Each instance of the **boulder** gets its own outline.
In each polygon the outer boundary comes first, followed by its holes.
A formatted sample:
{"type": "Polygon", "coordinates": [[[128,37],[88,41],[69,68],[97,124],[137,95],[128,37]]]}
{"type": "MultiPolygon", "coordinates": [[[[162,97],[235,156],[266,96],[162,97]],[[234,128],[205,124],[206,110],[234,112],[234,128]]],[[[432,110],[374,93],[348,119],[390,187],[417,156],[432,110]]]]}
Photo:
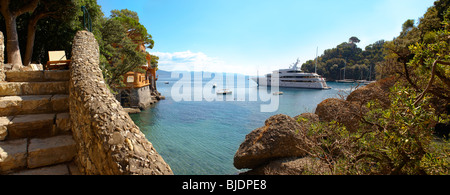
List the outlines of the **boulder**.
{"type": "Polygon", "coordinates": [[[332,99],[327,99],[322,102],[317,106],[315,114],[319,115],[320,121],[327,122],[336,121],[342,124],[351,132],[356,131],[359,125],[359,121],[361,120],[361,115],[368,111],[365,107],[361,106],[356,103],[343,100],[334,98],[330,98],[332,99]]]}
{"type": "Polygon", "coordinates": [[[266,120],[265,126],[257,129],[248,134],[244,142],[240,146],[234,157],[234,166],[239,169],[246,169],[244,168],[252,169],[276,159],[290,157],[303,157],[307,155],[304,149],[303,149],[306,142],[304,134],[305,134],[306,129],[299,124],[295,119],[286,115],[275,115],[266,120]]]}
{"type": "Polygon", "coordinates": [[[387,78],[371,84],[363,87],[359,88],[351,93],[347,98],[347,101],[352,102],[358,103],[360,105],[364,105],[364,106],[369,102],[373,100],[377,100],[381,105],[381,106],[385,108],[389,107],[391,103],[389,99],[389,90],[395,83],[395,79],[391,77],[392,78],[387,78]]]}
{"type": "Polygon", "coordinates": [[[312,124],[319,122],[320,120],[318,115],[313,113],[304,113],[295,117],[294,118],[298,123],[306,128],[309,128],[311,125],[312,124]]]}

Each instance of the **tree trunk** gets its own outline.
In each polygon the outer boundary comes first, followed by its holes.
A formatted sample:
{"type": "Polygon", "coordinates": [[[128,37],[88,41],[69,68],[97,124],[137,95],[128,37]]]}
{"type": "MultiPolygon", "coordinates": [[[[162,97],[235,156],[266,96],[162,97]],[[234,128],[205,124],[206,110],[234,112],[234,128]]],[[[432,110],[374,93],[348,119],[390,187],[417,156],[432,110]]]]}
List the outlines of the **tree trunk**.
{"type": "Polygon", "coordinates": [[[32,0],[21,7],[15,10],[10,10],[10,4],[11,0],[0,0],[0,10],[5,20],[6,28],[7,43],[6,41],[7,51],[8,63],[15,65],[23,66],[22,60],[20,52],[19,43],[16,20],[18,16],[28,12],[33,12],[36,8],[38,6],[39,0],[32,0]]]}
{"type": "Polygon", "coordinates": [[[12,16],[8,14],[4,15],[6,26],[6,30],[7,42],[6,47],[7,45],[7,51],[8,63],[11,64],[16,64],[23,65],[21,56],[20,52],[19,43],[16,20],[16,16],[12,16]]]}
{"type": "Polygon", "coordinates": [[[31,19],[30,20],[29,25],[28,23],[27,37],[26,52],[24,58],[24,65],[27,66],[31,64],[32,57],[33,53],[35,39],[36,31],[36,27],[37,23],[41,17],[38,16],[31,19]]]}

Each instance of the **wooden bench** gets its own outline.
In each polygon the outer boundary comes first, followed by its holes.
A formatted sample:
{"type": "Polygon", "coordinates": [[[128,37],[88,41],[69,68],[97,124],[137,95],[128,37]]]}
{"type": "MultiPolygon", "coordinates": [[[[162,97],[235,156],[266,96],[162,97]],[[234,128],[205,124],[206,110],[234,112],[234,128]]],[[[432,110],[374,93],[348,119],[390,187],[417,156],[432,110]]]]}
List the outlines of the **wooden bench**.
{"type": "Polygon", "coordinates": [[[45,69],[48,70],[62,70],[69,69],[69,66],[71,62],[71,60],[67,60],[66,57],[65,51],[49,51],[49,60],[46,65],[45,69]]]}

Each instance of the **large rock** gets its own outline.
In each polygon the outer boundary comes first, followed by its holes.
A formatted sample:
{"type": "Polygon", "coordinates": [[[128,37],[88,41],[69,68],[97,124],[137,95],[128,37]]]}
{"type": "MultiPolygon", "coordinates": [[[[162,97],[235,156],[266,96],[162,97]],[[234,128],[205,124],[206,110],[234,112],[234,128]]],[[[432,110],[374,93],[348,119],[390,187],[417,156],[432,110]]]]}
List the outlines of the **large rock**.
{"type": "Polygon", "coordinates": [[[319,117],[321,121],[326,122],[336,121],[342,124],[351,132],[356,131],[359,126],[359,123],[363,114],[367,111],[365,107],[361,106],[356,103],[334,98],[330,98],[332,99],[327,99],[320,103],[317,107],[315,112],[319,117]]]}
{"type": "Polygon", "coordinates": [[[300,115],[299,115],[293,118],[302,126],[303,126],[308,129],[311,125],[320,121],[319,116],[317,114],[309,113],[304,113],[300,115]]]}
{"type": "Polygon", "coordinates": [[[395,78],[391,77],[392,78],[387,78],[376,82],[366,86],[359,88],[351,93],[347,98],[347,101],[357,103],[357,104],[365,106],[368,102],[375,100],[379,102],[382,106],[386,108],[390,106],[389,94],[389,90],[395,83],[395,78]]]}
{"type": "Polygon", "coordinates": [[[291,117],[284,115],[275,115],[266,120],[265,126],[257,129],[248,134],[235,155],[234,160],[234,166],[239,169],[246,169],[244,168],[252,169],[276,159],[290,157],[302,157],[307,155],[304,149],[305,140],[304,133],[307,130],[299,124],[296,120],[291,117]]]}

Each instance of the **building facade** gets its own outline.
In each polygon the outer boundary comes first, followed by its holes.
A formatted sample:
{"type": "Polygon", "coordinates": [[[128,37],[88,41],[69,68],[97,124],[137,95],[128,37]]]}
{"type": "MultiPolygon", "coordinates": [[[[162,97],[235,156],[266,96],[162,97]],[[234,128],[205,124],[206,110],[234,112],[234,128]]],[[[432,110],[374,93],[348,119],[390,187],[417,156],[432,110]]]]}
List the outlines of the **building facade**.
{"type": "Polygon", "coordinates": [[[157,92],[156,83],[157,79],[156,74],[156,67],[151,67],[151,55],[147,53],[147,64],[142,66],[141,65],[142,71],[138,72],[129,72],[123,75],[124,81],[123,79],[124,87],[117,88],[118,93],[115,98],[120,102],[123,107],[128,108],[138,108],[142,110],[147,108],[151,105],[155,103],[159,100],[159,95],[161,95],[157,92]]]}

